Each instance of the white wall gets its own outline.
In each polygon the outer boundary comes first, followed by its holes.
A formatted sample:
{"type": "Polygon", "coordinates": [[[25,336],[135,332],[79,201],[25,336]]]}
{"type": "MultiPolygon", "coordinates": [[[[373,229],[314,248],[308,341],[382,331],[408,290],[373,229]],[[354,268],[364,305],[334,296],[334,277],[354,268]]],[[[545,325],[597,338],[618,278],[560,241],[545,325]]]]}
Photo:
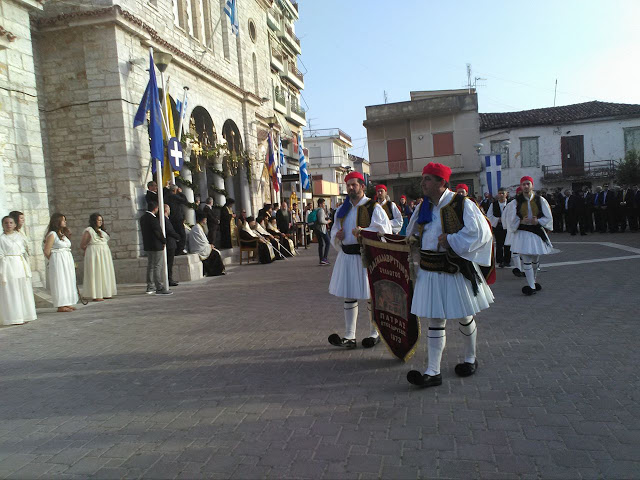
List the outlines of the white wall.
{"type": "MultiPolygon", "coordinates": [[[[559,186],[570,186],[571,182],[567,181],[565,185],[557,182],[546,184],[542,179],[543,175],[542,166],[561,166],[561,136],[584,135],[584,159],[585,165],[589,162],[608,160],[619,160],[624,158],[624,128],[640,126],[640,118],[619,120],[606,120],[555,126],[537,126],[511,129],[508,133],[503,129],[481,132],[480,141],[484,146],[480,155],[490,155],[490,144],[492,140],[510,140],[509,153],[509,168],[502,167],[502,186],[516,188],[522,176],[528,175],[534,179],[534,188],[547,188],[559,186]],[[537,167],[522,167],[521,148],[520,139],[524,137],[539,137],[538,143],[539,163],[537,167]]],[[[483,191],[487,191],[485,171],[483,170],[479,176],[483,191]]]]}

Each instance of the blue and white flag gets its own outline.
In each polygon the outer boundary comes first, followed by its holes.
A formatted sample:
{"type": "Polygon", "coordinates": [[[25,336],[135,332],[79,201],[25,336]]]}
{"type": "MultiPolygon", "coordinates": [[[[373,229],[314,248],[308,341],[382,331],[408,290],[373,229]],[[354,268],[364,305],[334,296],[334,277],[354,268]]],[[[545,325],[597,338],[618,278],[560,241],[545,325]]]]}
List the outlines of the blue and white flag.
{"type": "Polygon", "coordinates": [[[239,25],[237,13],[237,9],[236,0],[226,0],[226,5],[224,9],[225,14],[229,17],[231,24],[231,30],[233,34],[238,35],[239,33],[239,25]]]}
{"type": "Polygon", "coordinates": [[[134,118],[134,128],[144,123],[148,112],[150,113],[148,131],[150,138],[150,147],[152,162],[152,170],[155,174],[156,160],[159,160],[163,165],[164,157],[164,150],[162,128],[162,114],[153,58],[150,52],[150,69],[149,67],[150,78],[136,114],[134,118]]]}
{"type": "Polygon", "coordinates": [[[486,155],[485,158],[485,165],[487,185],[488,190],[491,195],[497,195],[498,190],[501,186],[501,155],[486,155]]]}
{"type": "Polygon", "coordinates": [[[303,190],[309,189],[310,185],[310,180],[308,170],[308,165],[304,155],[304,149],[302,143],[302,137],[298,135],[299,153],[300,173],[300,177],[302,185],[303,190]]]}
{"type": "Polygon", "coordinates": [[[283,174],[287,174],[286,163],[283,147],[282,148],[281,134],[279,137],[279,152],[280,166],[283,174]]]}

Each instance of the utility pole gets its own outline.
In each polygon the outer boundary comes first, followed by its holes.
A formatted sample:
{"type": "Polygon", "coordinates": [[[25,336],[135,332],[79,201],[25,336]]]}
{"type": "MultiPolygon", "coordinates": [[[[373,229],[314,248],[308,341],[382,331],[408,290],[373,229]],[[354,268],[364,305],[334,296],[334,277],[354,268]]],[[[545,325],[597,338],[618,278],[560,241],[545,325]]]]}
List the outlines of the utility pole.
{"type": "Polygon", "coordinates": [[[387,104],[388,102],[388,98],[386,90],[383,91],[384,104],[387,104]]]}
{"type": "Polygon", "coordinates": [[[557,87],[557,78],[555,81],[554,98],[554,103],[553,105],[555,108],[556,104],[557,87]]]}
{"type": "Polygon", "coordinates": [[[471,64],[469,63],[466,64],[467,74],[467,82],[468,92],[470,95],[472,86],[471,75],[472,75],[471,68],[471,64]]]}

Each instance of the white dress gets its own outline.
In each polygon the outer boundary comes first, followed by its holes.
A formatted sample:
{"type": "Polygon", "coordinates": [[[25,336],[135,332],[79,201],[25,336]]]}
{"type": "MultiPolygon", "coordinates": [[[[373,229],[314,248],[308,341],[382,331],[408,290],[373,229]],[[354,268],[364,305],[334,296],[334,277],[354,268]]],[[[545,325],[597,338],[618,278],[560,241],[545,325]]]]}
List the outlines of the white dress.
{"type": "MultiPolygon", "coordinates": [[[[476,313],[489,307],[494,300],[494,296],[479,270],[478,265],[489,266],[491,262],[492,246],[492,234],[484,214],[472,200],[465,200],[463,216],[464,226],[460,231],[447,237],[449,244],[454,252],[461,257],[472,262],[482,281],[478,282],[478,294],[474,295],[472,283],[460,273],[452,274],[428,271],[418,268],[417,278],[413,298],[411,312],[420,317],[428,318],[451,319],[462,318],[476,313]]],[[[421,250],[444,251],[438,244],[438,237],[443,233],[439,210],[451,202],[455,194],[447,188],[436,205],[432,209],[432,221],[425,225],[421,242],[421,250]]],[[[418,226],[419,211],[424,202],[415,209],[407,228],[407,236],[419,233],[418,226]]]]}
{"type": "MultiPolygon", "coordinates": [[[[553,253],[553,248],[545,230],[553,230],[553,217],[548,202],[542,197],[540,197],[542,208],[542,212],[544,216],[538,219],[539,224],[545,229],[544,231],[547,242],[543,241],[538,235],[528,231],[518,230],[520,223],[520,219],[517,214],[517,199],[510,203],[514,204],[512,208],[505,209],[506,220],[508,230],[513,231],[513,236],[511,240],[511,248],[513,252],[526,255],[543,255],[553,253]]],[[[530,199],[527,200],[527,204],[529,216],[532,216],[531,203],[535,194],[532,194],[530,199]]]]}
{"type": "Polygon", "coordinates": [[[84,259],[83,296],[87,298],[94,299],[110,298],[117,295],[117,290],[115,274],[111,252],[108,243],[110,237],[107,233],[101,230],[102,237],[91,227],[87,227],[84,231],[89,233],[91,239],[86,249],[84,259]]]}
{"type": "Polygon", "coordinates": [[[22,324],[36,319],[36,311],[31,279],[32,275],[27,256],[26,237],[19,233],[15,232],[8,235],[0,233],[0,324],[5,325],[22,324]]]}
{"type": "MultiPolygon", "coordinates": [[[[329,287],[329,293],[336,296],[353,299],[369,299],[370,295],[367,272],[363,266],[361,256],[353,254],[345,254],[342,250],[342,245],[352,245],[358,243],[352,232],[356,228],[357,212],[357,207],[365,204],[369,200],[365,195],[360,201],[357,206],[353,206],[343,220],[342,225],[345,236],[342,242],[335,237],[341,226],[340,219],[336,218],[336,224],[331,231],[331,243],[338,252],[333,269],[329,287]]],[[[363,230],[389,234],[392,232],[391,225],[386,214],[380,205],[376,204],[373,213],[370,226],[363,230]]]]}
{"type": "Polygon", "coordinates": [[[54,231],[48,233],[47,238],[53,234],[55,238],[48,264],[48,272],[49,286],[54,307],[69,306],[77,303],[78,299],[77,286],[74,260],[71,251],[71,241],[66,237],[60,239],[54,231]]]}

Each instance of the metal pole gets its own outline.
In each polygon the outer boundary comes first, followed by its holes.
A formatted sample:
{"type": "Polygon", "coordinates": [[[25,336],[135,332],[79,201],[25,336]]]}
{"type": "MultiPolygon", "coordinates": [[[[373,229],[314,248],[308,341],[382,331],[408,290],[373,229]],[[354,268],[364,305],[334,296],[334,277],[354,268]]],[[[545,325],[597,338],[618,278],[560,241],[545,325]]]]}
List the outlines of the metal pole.
{"type": "Polygon", "coordinates": [[[186,106],[187,96],[189,88],[186,86],[184,86],[184,92],[181,112],[180,113],[180,117],[178,127],[178,129],[176,133],[178,139],[181,143],[182,129],[183,122],[185,115],[185,108],[186,106]]]}
{"type": "MultiPolygon", "coordinates": [[[[299,200],[301,216],[302,216],[302,221],[304,222],[303,227],[303,240],[304,248],[306,249],[308,248],[307,241],[307,227],[306,216],[302,207],[303,205],[303,188],[301,174],[301,166],[299,161],[299,180],[300,200],[299,200]]],[[[300,154],[299,157],[300,159],[300,154]]]]}
{"type": "MultiPolygon", "coordinates": [[[[158,190],[159,216],[162,233],[166,240],[166,235],[164,211],[164,197],[163,186],[162,165],[159,159],[156,159],[156,182],[158,186],[158,190]]],[[[163,249],[163,261],[164,283],[164,290],[169,291],[168,269],[166,243],[163,249]]],[[[164,75],[161,71],[161,80],[163,91],[163,98],[165,101],[165,122],[164,122],[167,134],[169,136],[168,123],[168,117],[166,107],[166,95],[164,75]]],[[[163,150],[166,148],[163,141],[163,150]]]]}

